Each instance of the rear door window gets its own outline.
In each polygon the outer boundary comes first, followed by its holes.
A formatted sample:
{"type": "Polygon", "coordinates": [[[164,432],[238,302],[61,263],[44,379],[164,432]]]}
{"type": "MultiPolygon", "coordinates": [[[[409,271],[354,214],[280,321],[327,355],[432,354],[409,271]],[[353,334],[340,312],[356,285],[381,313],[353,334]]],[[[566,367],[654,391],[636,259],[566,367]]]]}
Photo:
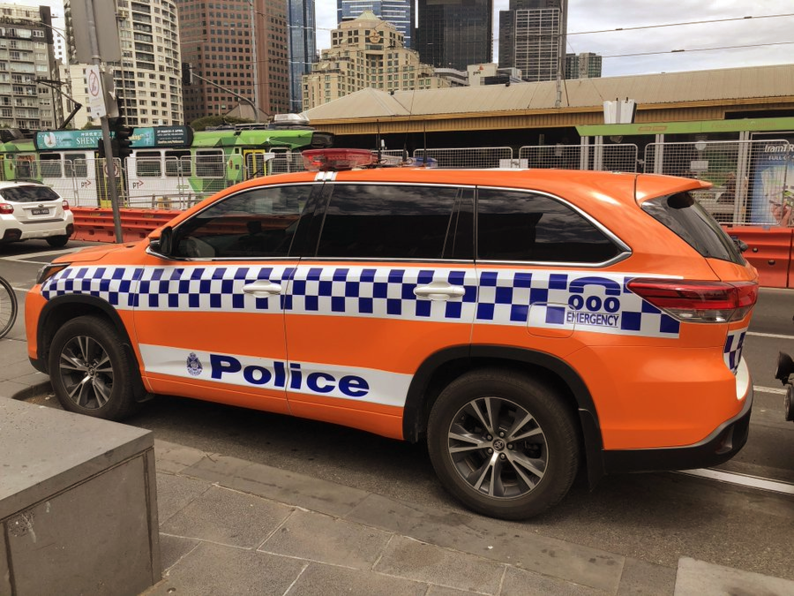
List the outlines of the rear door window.
{"type": "Polygon", "coordinates": [[[0,195],[4,199],[10,202],[28,203],[29,202],[42,202],[59,200],[60,198],[58,194],[50,188],[46,186],[34,186],[21,186],[11,187],[0,190],[0,195]]]}
{"type": "Polygon", "coordinates": [[[706,210],[693,198],[689,192],[683,192],[644,201],[641,206],[644,211],[671,230],[704,257],[718,259],[744,265],[745,261],[735,244],[706,210]]]}
{"type": "Polygon", "coordinates": [[[533,193],[494,189],[477,189],[477,259],[482,260],[571,263],[603,263],[619,255],[622,251],[608,236],[593,223],[567,205],[550,197],[533,193]]]}
{"type": "Polygon", "coordinates": [[[458,192],[456,187],[397,185],[338,184],[333,186],[333,193],[326,209],[316,257],[390,259],[441,259],[444,255],[445,242],[452,223],[458,192]]]}

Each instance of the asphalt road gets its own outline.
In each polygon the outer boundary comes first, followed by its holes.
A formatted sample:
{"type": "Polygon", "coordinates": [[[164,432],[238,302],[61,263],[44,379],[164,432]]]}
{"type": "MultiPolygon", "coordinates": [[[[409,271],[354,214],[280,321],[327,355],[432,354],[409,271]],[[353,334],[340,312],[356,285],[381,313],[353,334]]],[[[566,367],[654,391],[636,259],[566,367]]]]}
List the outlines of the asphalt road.
{"type": "MultiPolygon", "coordinates": [[[[681,555],[794,580],[794,443],[794,424],[783,422],[781,386],[773,377],[778,350],[794,353],[794,290],[762,290],[744,350],[757,390],[748,446],[721,470],[781,482],[780,489],[790,491],[787,495],[679,473],[635,474],[605,478],[592,493],[580,481],[560,505],[542,517],[521,523],[493,521],[495,531],[530,531],[673,567],[681,555]]],[[[129,423],[152,430],[159,439],[274,466],[407,501],[456,510],[460,506],[442,490],[435,476],[423,445],[411,445],[328,424],[178,398],[158,397],[129,423]]],[[[51,258],[47,243],[33,241],[0,247],[0,273],[22,291],[32,287],[37,269],[51,258]]],[[[52,405],[54,400],[43,397],[38,401],[52,405]]]]}

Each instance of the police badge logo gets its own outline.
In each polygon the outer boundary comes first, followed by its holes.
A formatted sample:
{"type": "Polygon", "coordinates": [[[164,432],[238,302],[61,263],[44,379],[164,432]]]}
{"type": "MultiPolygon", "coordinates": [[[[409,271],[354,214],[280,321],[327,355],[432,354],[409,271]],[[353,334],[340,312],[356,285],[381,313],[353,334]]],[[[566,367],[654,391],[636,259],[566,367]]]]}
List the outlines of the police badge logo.
{"type": "Polygon", "coordinates": [[[196,376],[200,375],[203,370],[202,365],[195,353],[190,353],[187,359],[187,372],[192,376],[196,376]]]}

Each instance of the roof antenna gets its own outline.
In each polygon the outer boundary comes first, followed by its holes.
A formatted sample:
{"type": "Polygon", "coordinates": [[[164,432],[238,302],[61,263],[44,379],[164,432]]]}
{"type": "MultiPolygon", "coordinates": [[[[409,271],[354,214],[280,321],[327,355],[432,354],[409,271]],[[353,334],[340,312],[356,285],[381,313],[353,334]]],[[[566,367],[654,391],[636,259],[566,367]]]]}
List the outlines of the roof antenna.
{"type": "Polygon", "coordinates": [[[381,136],[379,119],[376,120],[377,132],[377,136],[376,140],[377,144],[377,161],[378,165],[381,165],[382,159],[382,143],[381,136]]]}
{"type": "Polygon", "coordinates": [[[428,161],[427,148],[427,140],[426,131],[427,123],[425,119],[423,122],[423,143],[424,147],[423,152],[423,163],[422,167],[426,169],[428,161]]]}

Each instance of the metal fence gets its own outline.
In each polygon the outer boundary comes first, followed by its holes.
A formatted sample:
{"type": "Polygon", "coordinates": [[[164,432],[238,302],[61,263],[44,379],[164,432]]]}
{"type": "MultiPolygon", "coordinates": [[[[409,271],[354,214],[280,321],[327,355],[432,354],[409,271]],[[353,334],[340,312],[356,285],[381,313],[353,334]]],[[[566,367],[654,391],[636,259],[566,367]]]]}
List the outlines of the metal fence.
{"type": "Polygon", "coordinates": [[[584,145],[560,145],[524,146],[519,149],[519,163],[516,167],[551,169],[587,170],[637,172],[638,163],[638,147],[633,144],[584,145]]]}
{"type": "Polygon", "coordinates": [[[791,144],[784,140],[765,140],[761,141],[707,141],[680,143],[654,143],[646,146],[644,160],[645,172],[694,178],[711,183],[713,188],[692,192],[693,196],[720,222],[741,225],[792,225],[792,189],[794,185],[794,176],[789,176],[789,169],[794,164],[791,144]]]}
{"type": "MultiPolygon", "coordinates": [[[[711,183],[713,188],[693,192],[694,197],[720,222],[741,225],[794,225],[794,148],[785,140],[759,141],[710,141],[679,143],[655,143],[647,145],[640,162],[638,146],[631,144],[525,146],[520,148],[517,159],[510,147],[485,147],[415,150],[413,156],[416,160],[435,159],[437,168],[553,168],[654,173],[695,178],[711,183]]],[[[204,154],[191,157],[129,157],[122,169],[119,159],[114,160],[118,195],[123,206],[153,209],[185,209],[237,182],[265,175],[306,171],[300,153],[252,151],[243,155],[204,154]]],[[[17,178],[41,179],[77,207],[110,206],[106,159],[57,159],[36,161],[24,156],[13,163],[17,178]]],[[[383,150],[380,157],[398,162],[405,156],[402,150],[383,150]]]]}
{"type": "Polygon", "coordinates": [[[475,147],[473,148],[441,149],[418,149],[414,151],[414,158],[421,159],[431,158],[437,161],[436,167],[443,169],[461,169],[465,168],[484,169],[519,167],[513,162],[513,150],[509,147],[475,147]]]}

